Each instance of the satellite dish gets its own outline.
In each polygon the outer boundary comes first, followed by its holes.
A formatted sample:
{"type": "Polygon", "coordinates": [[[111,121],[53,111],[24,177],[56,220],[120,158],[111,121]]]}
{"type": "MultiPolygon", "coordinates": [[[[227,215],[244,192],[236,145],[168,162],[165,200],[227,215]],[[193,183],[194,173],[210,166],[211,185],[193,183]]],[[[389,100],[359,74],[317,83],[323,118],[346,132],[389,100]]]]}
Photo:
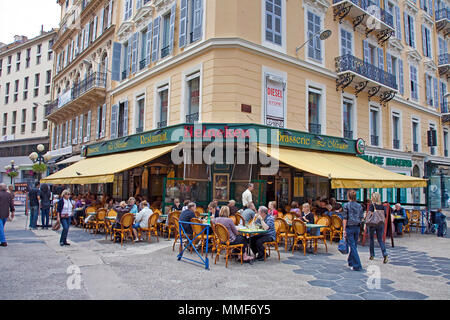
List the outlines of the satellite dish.
{"type": "Polygon", "coordinates": [[[324,40],[330,37],[332,33],[332,31],[330,30],[323,30],[325,31],[321,32],[320,37],[319,35],[320,40],[324,40]]]}

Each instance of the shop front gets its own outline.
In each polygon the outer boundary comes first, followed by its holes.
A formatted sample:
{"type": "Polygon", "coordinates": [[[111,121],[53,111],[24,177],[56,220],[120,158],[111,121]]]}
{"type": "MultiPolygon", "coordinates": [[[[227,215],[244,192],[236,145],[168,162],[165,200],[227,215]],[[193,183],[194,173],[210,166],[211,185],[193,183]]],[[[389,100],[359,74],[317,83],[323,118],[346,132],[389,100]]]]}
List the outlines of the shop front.
{"type": "Polygon", "coordinates": [[[429,186],[427,190],[427,198],[429,203],[430,209],[435,210],[441,208],[450,208],[450,161],[445,161],[438,159],[427,159],[425,165],[427,178],[429,179],[429,186]]]}
{"type": "Polygon", "coordinates": [[[199,205],[206,207],[211,200],[224,204],[233,199],[241,207],[241,196],[250,181],[254,184],[253,199],[256,205],[266,205],[270,201],[276,201],[281,208],[295,200],[301,203],[317,197],[335,196],[336,190],[350,188],[362,189],[367,188],[422,187],[426,186],[425,180],[391,172],[355,156],[364,152],[364,141],[347,139],[251,124],[226,124],[209,123],[205,124],[183,124],[164,128],[88,146],[85,151],[86,158],[46,178],[42,182],[72,185],[95,185],[105,193],[119,199],[140,195],[158,207],[168,210],[175,199],[195,201],[199,205]]]}

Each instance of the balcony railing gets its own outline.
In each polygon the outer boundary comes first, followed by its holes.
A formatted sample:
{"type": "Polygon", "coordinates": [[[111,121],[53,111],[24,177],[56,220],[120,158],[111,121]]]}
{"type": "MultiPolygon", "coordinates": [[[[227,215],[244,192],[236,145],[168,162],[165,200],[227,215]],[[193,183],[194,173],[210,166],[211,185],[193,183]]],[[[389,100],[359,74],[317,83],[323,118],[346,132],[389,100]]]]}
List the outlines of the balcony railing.
{"type": "Polygon", "coordinates": [[[58,109],[58,99],[57,99],[45,105],[45,117],[46,117],[58,109]]]}
{"type": "Polygon", "coordinates": [[[309,123],[309,132],[315,134],[321,134],[321,125],[316,123],[309,123]]]}
{"type": "Polygon", "coordinates": [[[344,130],[344,138],[349,139],[353,139],[353,131],[351,130],[344,130]]]}
{"type": "Polygon", "coordinates": [[[141,70],[145,68],[146,64],[146,59],[144,59],[140,61],[139,64],[139,70],[141,70]]]}
{"type": "Polygon", "coordinates": [[[371,135],[371,145],[376,146],[380,145],[379,144],[379,137],[376,135],[371,135]]]}
{"type": "Polygon", "coordinates": [[[448,53],[443,53],[445,54],[440,54],[438,57],[438,66],[440,66],[450,64],[450,54],[448,53]]]}
{"type": "Polygon", "coordinates": [[[450,19],[450,10],[447,8],[443,8],[438,10],[435,12],[435,21],[443,20],[446,19],[450,19]]]}
{"type": "MultiPolygon", "coordinates": [[[[393,16],[388,12],[381,8],[375,2],[368,0],[348,0],[363,10],[368,14],[374,16],[378,19],[385,23],[387,25],[392,28],[394,28],[393,16]],[[368,9],[370,9],[371,5],[372,6],[376,7],[377,13],[379,9],[379,17],[378,14],[374,15],[370,13],[368,9]]],[[[342,2],[346,1],[344,0],[333,0],[333,4],[336,4],[342,2]]]]}
{"type": "Polygon", "coordinates": [[[419,144],[415,143],[413,145],[413,150],[414,152],[418,152],[418,145],[419,144]]]}
{"type": "Polygon", "coordinates": [[[355,57],[355,56],[348,54],[335,58],[336,73],[350,72],[354,72],[361,76],[369,79],[391,88],[397,90],[397,85],[395,76],[389,73],[378,67],[355,57]]]}
{"type": "Polygon", "coordinates": [[[447,101],[442,101],[441,104],[441,113],[447,113],[449,112],[448,107],[448,105],[447,101]]]}
{"type": "Polygon", "coordinates": [[[199,120],[199,113],[197,112],[198,113],[194,113],[186,115],[186,123],[193,123],[199,120]]]}
{"type": "Polygon", "coordinates": [[[167,126],[167,121],[161,121],[157,123],[157,128],[162,128],[167,126]]]}
{"type": "Polygon", "coordinates": [[[393,139],[393,145],[394,149],[399,149],[400,147],[400,141],[396,139],[393,139]]]}

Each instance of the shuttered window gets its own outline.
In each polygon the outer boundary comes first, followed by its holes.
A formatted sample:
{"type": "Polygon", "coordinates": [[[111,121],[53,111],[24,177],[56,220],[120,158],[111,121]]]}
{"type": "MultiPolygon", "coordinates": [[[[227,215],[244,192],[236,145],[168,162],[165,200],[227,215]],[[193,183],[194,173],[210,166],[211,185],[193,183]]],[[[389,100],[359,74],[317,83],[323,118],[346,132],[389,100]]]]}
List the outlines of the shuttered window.
{"type": "Polygon", "coordinates": [[[265,0],[265,19],[266,17],[265,26],[265,39],[270,42],[282,46],[282,29],[281,25],[282,19],[282,4],[281,0],[265,0]]]}

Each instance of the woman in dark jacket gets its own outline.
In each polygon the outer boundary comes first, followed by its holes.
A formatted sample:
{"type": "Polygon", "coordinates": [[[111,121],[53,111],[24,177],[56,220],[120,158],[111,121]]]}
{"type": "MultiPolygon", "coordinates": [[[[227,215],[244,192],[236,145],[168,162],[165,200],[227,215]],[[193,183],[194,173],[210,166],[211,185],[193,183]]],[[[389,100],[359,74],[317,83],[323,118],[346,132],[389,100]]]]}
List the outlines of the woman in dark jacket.
{"type": "Polygon", "coordinates": [[[51,194],[49,186],[46,184],[41,184],[40,189],[41,210],[41,221],[42,229],[48,229],[50,206],[51,208],[51,194]]]}
{"type": "Polygon", "coordinates": [[[61,234],[60,243],[61,246],[70,245],[67,241],[67,237],[69,229],[70,224],[70,220],[73,215],[74,203],[70,198],[70,191],[65,189],[62,193],[57,205],[57,220],[61,225],[63,229],[61,234]]]}
{"type": "MultiPolygon", "coordinates": [[[[374,233],[376,233],[378,242],[384,258],[383,263],[388,263],[388,256],[385,244],[383,240],[384,228],[384,224],[374,226],[368,226],[368,230],[370,241],[370,260],[373,260],[375,256],[374,243],[374,233]]],[[[375,210],[384,210],[384,215],[386,218],[386,210],[385,206],[381,204],[380,195],[377,191],[372,194],[371,202],[372,202],[369,206],[369,212],[375,212],[375,210]]]]}

